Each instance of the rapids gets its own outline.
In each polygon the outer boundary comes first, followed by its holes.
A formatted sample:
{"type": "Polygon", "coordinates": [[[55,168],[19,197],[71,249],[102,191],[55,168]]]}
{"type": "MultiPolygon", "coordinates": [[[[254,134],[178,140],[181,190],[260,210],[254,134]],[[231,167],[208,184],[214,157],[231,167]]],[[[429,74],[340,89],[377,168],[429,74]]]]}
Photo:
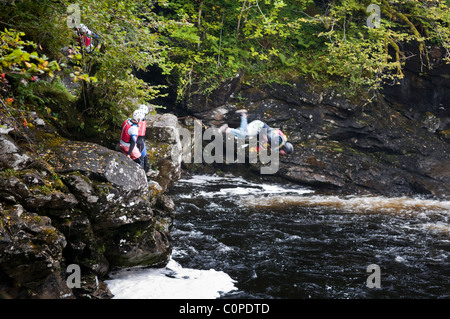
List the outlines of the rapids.
{"type": "Polygon", "coordinates": [[[289,184],[268,184],[233,176],[194,175],[180,180],[170,191],[176,206],[176,217],[172,233],[174,248],[170,262],[165,269],[129,269],[112,274],[108,284],[116,298],[310,298],[450,298],[450,292],[450,201],[414,197],[349,196],[322,195],[312,190],[289,184]],[[379,266],[381,288],[369,288],[366,283],[371,273],[366,270],[371,263],[379,266]]]}

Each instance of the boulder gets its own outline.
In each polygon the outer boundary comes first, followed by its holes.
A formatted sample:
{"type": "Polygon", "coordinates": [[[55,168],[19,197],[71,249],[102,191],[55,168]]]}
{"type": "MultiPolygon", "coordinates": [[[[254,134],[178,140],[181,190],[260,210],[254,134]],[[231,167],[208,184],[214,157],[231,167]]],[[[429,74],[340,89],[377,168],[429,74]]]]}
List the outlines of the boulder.
{"type": "Polygon", "coordinates": [[[4,130],[5,134],[0,134],[0,252],[0,294],[14,298],[111,298],[112,294],[102,280],[112,268],[136,266],[163,266],[168,262],[172,247],[170,232],[174,216],[173,202],[164,195],[167,189],[181,177],[181,145],[177,130],[177,118],[172,115],[155,115],[150,118],[148,132],[148,146],[153,180],[149,180],[142,168],[120,152],[89,142],[72,141],[62,137],[49,124],[39,125],[37,121],[32,128],[15,133],[11,130],[4,130]],[[69,288],[65,282],[68,275],[65,271],[69,264],[77,264],[81,270],[81,288],[69,288]],[[18,146],[12,137],[25,142],[18,146]],[[33,142],[33,147],[27,148],[27,142],[33,142]],[[28,153],[22,149],[33,149],[28,153]],[[12,132],[17,135],[4,135],[12,132]]]}
{"type": "MultiPolygon", "coordinates": [[[[103,246],[104,254],[110,266],[129,266],[163,264],[167,263],[171,247],[169,235],[160,233],[155,225],[158,221],[154,219],[153,208],[157,200],[152,189],[149,185],[144,171],[134,162],[121,153],[106,148],[96,144],[67,141],[59,146],[53,164],[62,176],[62,180],[79,202],[79,206],[88,220],[96,239],[91,250],[103,246]]],[[[84,248],[74,246],[75,251],[84,248]]]]}
{"type": "Polygon", "coordinates": [[[19,203],[29,210],[36,211],[48,210],[57,211],[64,211],[69,210],[77,205],[78,202],[73,194],[63,192],[48,188],[46,184],[43,180],[39,180],[36,184],[38,173],[36,172],[23,175],[16,172],[16,176],[8,176],[8,174],[0,175],[0,198],[7,202],[14,203],[19,203]],[[30,176],[34,176],[32,180],[30,180],[30,176]]]}
{"type": "Polygon", "coordinates": [[[84,142],[78,142],[67,140],[54,150],[56,155],[50,162],[57,172],[64,173],[77,171],[88,176],[97,176],[97,178],[116,186],[128,192],[133,191],[139,191],[145,189],[147,185],[145,172],[139,168],[138,164],[128,158],[120,152],[113,151],[107,148],[94,143],[84,142]]]}
{"type": "Polygon", "coordinates": [[[152,179],[161,186],[162,192],[166,192],[168,188],[181,178],[182,143],[181,145],[179,130],[180,126],[177,117],[171,114],[166,113],[164,114],[158,114],[150,116],[147,119],[146,142],[149,161],[152,165],[152,169],[156,169],[156,176],[152,179]]]}
{"type": "Polygon", "coordinates": [[[4,134],[0,134],[0,166],[1,170],[12,169],[16,170],[25,168],[31,162],[31,158],[22,151],[12,139],[12,138],[4,134]]]}
{"type": "Polygon", "coordinates": [[[50,218],[26,211],[20,204],[7,207],[0,206],[0,257],[0,277],[7,278],[7,282],[1,281],[0,288],[5,293],[17,294],[16,287],[20,287],[19,297],[38,298],[64,298],[73,297],[72,293],[63,280],[64,277],[61,272],[62,264],[62,252],[67,243],[66,239],[60,231],[51,225],[50,218]]]}

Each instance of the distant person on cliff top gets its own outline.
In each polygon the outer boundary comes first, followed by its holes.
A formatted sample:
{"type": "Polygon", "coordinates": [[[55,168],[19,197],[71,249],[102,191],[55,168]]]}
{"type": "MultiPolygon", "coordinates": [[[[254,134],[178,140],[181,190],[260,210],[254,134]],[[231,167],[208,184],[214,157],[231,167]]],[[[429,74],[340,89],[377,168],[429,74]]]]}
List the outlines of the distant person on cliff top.
{"type": "Polygon", "coordinates": [[[100,38],[100,37],[89,29],[86,25],[82,24],[81,24],[79,28],[76,29],[76,31],[78,38],[79,45],[83,47],[87,53],[91,53],[95,49],[100,50],[101,45],[100,38]]]}
{"type": "Polygon", "coordinates": [[[147,123],[145,117],[148,113],[149,109],[145,104],[141,104],[138,110],[143,111],[144,115],[143,119],[138,123],[139,131],[138,129],[137,141],[137,145],[141,153],[143,164],[142,162],[143,169],[144,167],[145,172],[147,172],[149,168],[148,163],[148,157],[146,148],[145,139],[147,123]]]}
{"type": "Polygon", "coordinates": [[[271,148],[272,151],[279,150],[279,153],[285,155],[293,153],[293,145],[287,141],[285,134],[281,130],[272,128],[265,123],[259,120],[255,120],[249,123],[247,117],[247,110],[238,110],[237,112],[240,116],[241,120],[240,127],[236,129],[232,128],[229,128],[227,124],[222,125],[219,130],[220,132],[228,134],[232,134],[238,138],[244,139],[248,137],[258,137],[264,130],[266,134],[262,134],[263,148],[267,145],[271,145],[273,140],[277,138],[279,143],[278,142],[278,146],[271,148]]]}
{"type": "Polygon", "coordinates": [[[124,121],[122,128],[120,140],[120,147],[123,154],[130,158],[137,163],[143,168],[143,161],[141,152],[137,145],[137,139],[139,132],[139,122],[146,116],[142,110],[137,110],[133,112],[133,116],[124,121]]]}

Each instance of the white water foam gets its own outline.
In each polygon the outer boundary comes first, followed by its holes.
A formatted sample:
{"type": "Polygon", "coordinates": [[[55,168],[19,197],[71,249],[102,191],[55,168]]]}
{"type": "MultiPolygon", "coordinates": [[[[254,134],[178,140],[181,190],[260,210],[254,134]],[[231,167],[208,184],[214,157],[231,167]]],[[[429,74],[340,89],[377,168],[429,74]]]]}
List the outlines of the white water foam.
{"type": "Polygon", "coordinates": [[[110,274],[112,279],[105,281],[111,291],[114,295],[114,299],[214,299],[220,297],[222,293],[230,292],[238,289],[234,286],[235,282],[227,273],[211,269],[209,270],[201,270],[184,268],[178,263],[171,258],[168,264],[165,268],[134,268],[110,274]]]}
{"type": "Polygon", "coordinates": [[[229,176],[222,177],[217,175],[194,175],[187,179],[181,179],[177,182],[180,183],[200,184],[204,184],[206,182],[220,182],[225,180],[243,183],[248,183],[247,181],[242,178],[239,177],[229,176]]]}
{"type": "Polygon", "coordinates": [[[189,179],[183,179],[179,180],[179,183],[186,183],[196,185],[214,184],[217,185],[224,184],[228,186],[215,191],[207,190],[209,191],[201,191],[196,194],[199,197],[207,198],[231,196],[262,195],[289,194],[301,195],[315,192],[311,190],[303,188],[289,188],[284,185],[268,184],[262,184],[250,182],[243,179],[244,178],[229,176],[222,177],[215,175],[211,176],[207,175],[194,175],[189,179]],[[230,183],[234,187],[229,187],[230,183]]]}
{"type": "Polygon", "coordinates": [[[414,214],[429,213],[437,212],[445,214],[450,214],[450,201],[445,201],[407,197],[392,197],[392,198],[380,196],[350,196],[346,197],[317,195],[309,196],[300,196],[290,195],[288,196],[258,197],[248,197],[242,199],[242,203],[248,206],[262,208],[266,207],[289,206],[294,205],[308,207],[325,207],[345,210],[351,212],[368,213],[373,212],[396,213],[409,213],[414,212],[414,214]]]}
{"type": "Polygon", "coordinates": [[[445,215],[450,215],[450,201],[429,199],[417,197],[412,197],[358,196],[317,195],[313,190],[302,188],[273,184],[261,184],[247,181],[240,177],[228,176],[221,177],[216,175],[193,175],[191,178],[180,180],[180,182],[196,185],[213,184],[217,185],[224,184],[227,186],[214,190],[203,190],[196,193],[198,197],[208,198],[236,196],[240,198],[241,204],[251,207],[264,208],[275,208],[279,206],[325,207],[345,210],[349,212],[358,213],[391,213],[404,214],[413,213],[417,216],[421,214],[438,213],[445,215]],[[233,187],[228,186],[232,183],[233,187]]]}
{"type": "Polygon", "coordinates": [[[431,223],[427,223],[421,224],[422,227],[430,231],[447,235],[450,235],[450,227],[449,223],[439,222],[433,223],[429,222],[431,223]]]}

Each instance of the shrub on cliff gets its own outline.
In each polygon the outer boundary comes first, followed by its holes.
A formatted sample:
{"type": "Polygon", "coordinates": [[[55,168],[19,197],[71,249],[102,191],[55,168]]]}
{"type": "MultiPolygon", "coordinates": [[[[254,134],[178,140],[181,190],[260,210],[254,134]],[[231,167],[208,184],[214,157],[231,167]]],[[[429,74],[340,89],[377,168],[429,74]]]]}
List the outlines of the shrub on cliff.
{"type": "MultiPolygon", "coordinates": [[[[0,2],[0,26],[13,28],[25,36],[27,41],[36,45],[36,51],[41,55],[45,54],[51,59],[61,62],[62,70],[57,74],[62,78],[67,78],[69,74],[82,87],[77,102],[70,106],[78,110],[79,129],[82,130],[86,127],[93,128],[99,132],[114,130],[128,114],[132,104],[138,101],[149,101],[160,95],[162,87],[150,85],[134,76],[134,70],[144,69],[151,65],[157,65],[167,71],[165,61],[161,53],[167,49],[158,42],[155,29],[164,26],[152,11],[153,1],[106,1],[82,0],[78,1],[22,0],[23,1],[0,2]],[[84,24],[99,36],[101,43],[101,48],[88,53],[79,46],[76,33],[72,24],[71,19],[76,21],[75,25],[84,24]],[[74,4],[79,10],[69,10],[74,4]],[[68,53],[67,47],[74,51],[68,53]]],[[[12,88],[4,96],[11,95],[12,88]]],[[[30,53],[24,48],[25,55],[30,53]]],[[[46,67],[52,67],[51,61],[46,67]]]]}
{"type": "Polygon", "coordinates": [[[192,89],[203,87],[210,91],[211,87],[233,77],[238,73],[247,75],[247,79],[259,79],[265,82],[276,81],[288,81],[294,78],[303,77],[322,86],[338,86],[340,91],[356,92],[361,89],[379,89],[384,82],[395,83],[403,77],[403,65],[412,54],[419,54],[423,62],[423,73],[432,66],[430,55],[436,46],[442,48],[440,59],[450,61],[450,14],[448,2],[441,0],[416,1],[404,0],[376,0],[372,1],[356,0],[333,1],[291,0],[224,0],[219,2],[212,0],[175,0],[158,8],[161,15],[168,17],[180,17],[189,23],[166,29],[167,44],[173,49],[167,52],[171,60],[176,62],[179,75],[179,93],[181,98],[192,89]],[[405,51],[403,44],[410,44],[417,50],[405,51]]]}

